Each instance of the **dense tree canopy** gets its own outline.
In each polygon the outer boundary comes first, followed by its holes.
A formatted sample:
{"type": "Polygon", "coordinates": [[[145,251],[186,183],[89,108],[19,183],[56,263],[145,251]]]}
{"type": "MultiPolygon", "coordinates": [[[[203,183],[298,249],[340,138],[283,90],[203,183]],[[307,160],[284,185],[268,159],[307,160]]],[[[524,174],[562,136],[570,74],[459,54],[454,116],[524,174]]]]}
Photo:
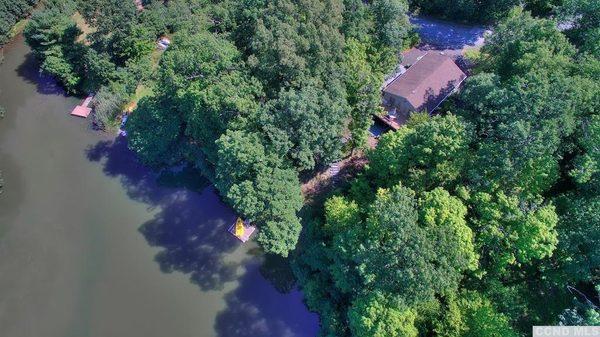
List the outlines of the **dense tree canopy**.
{"type": "Polygon", "coordinates": [[[453,290],[457,287],[461,272],[476,265],[476,259],[473,249],[472,234],[464,219],[466,212],[464,205],[441,188],[425,194],[418,204],[421,212],[417,211],[417,202],[412,191],[404,187],[396,186],[389,191],[381,190],[367,218],[365,232],[365,247],[359,251],[359,268],[366,284],[393,293],[401,293],[409,303],[431,300],[434,294],[453,290]]]}
{"type": "Polygon", "coordinates": [[[351,118],[348,128],[351,134],[350,145],[354,148],[362,148],[366,147],[368,136],[368,130],[373,123],[372,114],[378,111],[380,100],[379,88],[384,76],[377,69],[368,52],[369,45],[352,38],[347,41],[344,58],[345,84],[348,104],[351,110],[350,113],[351,118]]]}
{"type": "Polygon", "coordinates": [[[257,75],[274,94],[282,87],[299,86],[301,82],[313,77],[327,78],[335,68],[342,57],[344,40],[340,31],[343,7],[341,0],[301,0],[297,1],[285,0],[273,0],[268,2],[266,8],[258,19],[256,25],[256,32],[251,44],[252,53],[250,62],[257,75]]]}
{"type": "Polygon", "coordinates": [[[572,38],[576,44],[580,47],[583,52],[587,52],[592,54],[596,57],[600,57],[600,49],[597,42],[600,37],[600,19],[597,14],[600,10],[600,3],[595,0],[563,0],[564,4],[557,9],[560,19],[567,24],[572,24],[572,28],[567,31],[568,36],[572,38]]]}
{"type": "Polygon", "coordinates": [[[29,14],[35,4],[36,5],[40,0],[2,0],[0,3],[0,45],[6,43],[11,37],[11,32],[15,24],[20,20],[24,18],[29,14]]]}
{"type": "Polygon", "coordinates": [[[507,18],[497,25],[493,34],[487,39],[482,51],[488,58],[488,70],[498,74],[505,78],[517,75],[524,75],[532,71],[548,73],[560,72],[569,67],[570,59],[576,51],[564,35],[557,28],[555,20],[533,18],[530,13],[516,7],[508,14],[507,18]]]}
{"type": "Polygon", "coordinates": [[[508,319],[504,314],[498,312],[490,300],[475,292],[469,291],[462,294],[450,296],[444,316],[437,324],[435,331],[437,335],[447,337],[453,336],[476,337],[517,337],[518,335],[510,326],[508,319]]]}
{"type": "Polygon", "coordinates": [[[347,109],[343,89],[340,84],[330,83],[328,89],[323,89],[312,84],[305,85],[300,89],[290,89],[281,92],[278,99],[269,102],[262,113],[259,122],[263,131],[280,154],[288,157],[299,170],[309,170],[314,168],[316,164],[335,160],[341,156],[341,140],[347,114],[347,109]]]}
{"type": "Polygon", "coordinates": [[[217,141],[218,153],[217,174],[215,184],[231,203],[233,207],[247,219],[260,225],[259,241],[267,251],[285,256],[295,247],[301,227],[296,213],[302,205],[302,201],[297,174],[293,169],[285,167],[283,162],[263,145],[260,136],[255,133],[249,133],[241,131],[228,131],[217,141]]]}
{"type": "Polygon", "coordinates": [[[600,267],[600,252],[597,248],[600,241],[600,233],[597,228],[600,224],[600,214],[598,210],[600,206],[600,196],[588,197],[576,197],[572,195],[566,195],[561,200],[563,204],[562,216],[557,227],[559,235],[559,242],[557,250],[557,254],[570,276],[576,280],[591,281],[597,282],[598,278],[597,272],[600,267]]]}
{"type": "Polygon", "coordinates": [[[500,192],[495,196],[485,193],[476,193],[473,200],[475,215],[472,221],[478,235],[477,241],[483,254],[483,260],[489,272],[502,273],[507,266],[514,264],[528,263],[535,259],[540,259],[551,256],[557,244],[557,233],[555,228],[558,221],[558,217],[552,205],[540,205],[538,201],[528,203],[515,197],[509,197],[500,192]]]}
{"type": "Polygon", "coordinates": [[[400,303],[394,303],[394,300],[387,298],[379,292],[375,292],[365,295],[357,299],[349,311],[348,318],[350,326],[353,336],[362,337],[417,337],[418,331],[414,325],[416,317],[416,313],[410,309],[406,308],[400,303]]]}
{"type": "Polygon", "coordinates": [[[132,1],[109,0],[69,1],[53,0],[31,18],[24,35],[44,71],[56,77],[70,93],[96,93],[94,121],[100,127],[118,126],[123,109],[133,108],[126,127],[128,143],[145,164],[159,168],[183,164],[201,170],[236,213],[258,226],[257,241],[265,252],[289,257],[309,308],[321,315],[321,336],[519,336],[528,334],[532,325],[597,324],[599,312],[569,290],[579,287],[585,296],[597,296],[600,192],[600,70],[598,0],[409,1],[399,0],[274,0],[210,1],[198,0],[144,1],[145,9],[139,12],[132,1]],[[373,113],[380,113],[380,84],[397,67],[399,52],[414,45],[418,39],[408,19],[410,9],[455,20],[494,24],[461,89],[434,116],[416,112],[400,130],[382,135],[375,149],[366,150],[373,113]],[[364,170],[348,181],[332,179],[336,188],[305,205],[300,184],[345,155],[369,161],[364,170]],[[172,42],[165,52],[156,48],[156,39],[167,36],[172,42]]]}
{"type": "Polygon", "coordinates": [[[35,13],[35,15],[25,29],[24,33],[28,43],[36,55],[41,61],[41,69],[57,77],[69,92],[76,92],[82,78],[78,68],[81,68],[78,51],[82,48],[74,42],[81,32],[72,19],[64,15],[60,11],[53,9],[35,13]]]}
{"type": "Polygon", "coordinates": [[[409,0],[411,6],[425,13],[451,20],[479,23],[488,23],[502,21],[513,7],[521,5],[529,11],[536,15],[547,15],[552,13],[556,6],[561,5],[564,0],[526,0],[522,1],[514,0],[462,0],[451,2],[444,0],[434,0],[430,1],[424,0],[409,0]]]}
{"type": "Polygon", "coordinates": [[[178,146],[181,140],[181,118],[177,114],[173,112],[171,106],[157,98],[149,98],[141,101],[134,116],[128,121],[127,127],[129,147],[136,152],[145,163],[152,166],[156,166],[167,163],[172,163],[177,159],[178,146]]]}
{"type": "Polygon", "coordinates": [[[379,44],[383,46],[392,47],[397,50],[407,46],[406,42],[410,32],[411,28],[406,14],[408,10],[408,3],[404,0],[376,0],[371,4],[374,15],[376,37],[379,44]]]}
{"type": "Polygon", "coordinates": [[[586,91],[578,89],[588,81],[575,76],[571,65],[575,49],[556,27],[555,22],[545,19],[537,19],[519,9],[514,9],[499,26],[482,50],[485,56],[481,69],[486,71],[467,79],[464,91],[460,98],[459,114],[474,125],[477,135],[483,140],[477,144],[478,154],[471,178],[480,184],[480,188],[495,189],[501,187],[492,185],[496,182],[500,183],[505,191],[536,195],[546,190],[559,180],[559,162],[565,148],[564,143],[574,132],[577,127],[577,118],[583,114],[586,91]]]}
{"type": "Polygon", "coordinates": [[[451,4],[447,1],[443,0],[435,0],[431,1],[425,0],[411,0],[411,5],[426,13],[441,16],[445,18],[464,21],[479,22],[488,22],[501,19],[512,7],[520,3],[516,0],[485,0],[481,1],[471,0],[461,0],[451,4]]]}
{"type": "MultiPolygon", "coordinates": [[[[594,247],[599,232],[597,224],[598,173],[597,134],[598,61],[588,49],[575,32],[587,25],[585,1],[575,6],[567,1],[565,7],[578,22],[564,34],[551,19],[537,18],[521,8],[511,9],[509,2],[480,2],[469,8],[464,1],[449,7],[445,1],[421,3],[421,8],[439,5],[438,14],[462,11],[464,20],[500,21],[481,52],[473,73],[451,105],[456,115],[444,111],[437,117],[414,113],[407,124],[395,132],[382,135],[376,148],[368,153],[368,169],[325,202],[322,214],[309,222],[296,263],[296,274],[306,293],[308,307],[321,313],[324,336],[346,336],[414,334],[413,327],[423,336],[518,336],[528,334],[533,324],[595,324],[598,312],[582,304],[580,295],[573,306],[568,286],[583,285],[588,288],[599,279],[594,247]]],[[[364,5],[348,1],[344,29],[354,37],[347,44],[347,56],[364,83],[375,68],[368,69],[364,60],[375,57],[368,40],[359,39],[362,32],[373,30],[367,18],[374,14],[364,5]]],[[[353,76],[346,81],[348,97],[357,103],[366,97],[357,95],[364,89],[353,76]]],[[[528,1],[525,8],[536,8],[536,15],[548,13],[554,1],[528,1]]],[[[585,290],[586,295],[595,296],[595,290],[585,290]]],[[[360,109],[351,114],[360,117],[360,109]]]]}
{"type": "Polygon", "coordinates": [[[402,181],[408,186],[416,190],[427,190],[437,186],[452,188],[461,174],[466,162],[470,137],[466,125],[454,115],[440,116],[429,118],[425,115],[416,115],[412,118],[413,123],[393,133],[388,133],[383,136],[378,145],[377,149],[370,154],[370,166],[368,171],[381,186],[390,186],[402,181]],[[420,116],[425,116],[424,120],[420,121],[420,116]]]}
{"type": "Polygon", "coordinates": [[[161,61],[158,88],[159,94],[175,108],[181,119],[182,127],[188,139],[201,149],[205,162],[202,166],[211,167],[216,163],[216,147],[215,142],[227,128],[228,122],[243,114],[248,114],[258,108],[255,100],[261,93],[260,84],[250,77],[240,64],[240,55],[234,45],[209,33],[177,35],[172,47],[167,51],[161,61]]]}
{"type": "MultiPolygon", "coordinates": [[[[435,300],[435,295],[453,293],[456,289],[464,271],[475,269],[478,265],[473,233],[466,223],[467,210],[462,201],[440,188],[417,195],[413,191],[401,185],[397,185],[388,190],[379,190],[374,202],[364,214],[355,202],[339,195],[330,199],[325,203],[325,221],[323,225],[324,236],[318,240],[312,238],[305,261],[310,261],[310,265],[331,278],[333,288],[327,287],[341,303],[355,298],[355,304],[349,309],[348,316],[350,327],[354,335],[382,334],[411,334],[416,333],[410,308],[417,303],[424,303],[435,300]],[[322,244],[326,247],[325,256],[313,256],[320,248],[322,244]],[[372,294],[374,290],[379,295],[372,297],[363,293],[372,294]]],[[[333,330],[339,334],[344,330],[334,325],[326,326],[326,331],[333,330]]],[[[318,294],[308,292],[309,301],[319,301],[318,294]]]]}

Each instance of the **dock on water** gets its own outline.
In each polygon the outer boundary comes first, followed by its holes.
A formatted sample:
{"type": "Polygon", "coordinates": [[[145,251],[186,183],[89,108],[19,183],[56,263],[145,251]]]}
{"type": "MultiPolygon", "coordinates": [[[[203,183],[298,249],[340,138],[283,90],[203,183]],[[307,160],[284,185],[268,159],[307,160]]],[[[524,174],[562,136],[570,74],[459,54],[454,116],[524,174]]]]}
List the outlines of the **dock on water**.
{"type": "Polygon", "coordinates": [[[248,241],[256,229],[256,227],[252,226],[248,221],[244,221],[239,217],[234,224],[229,227],[228,232],[230,233],[244,243],[248,241]]]}
{"type": "Polygon", "coordinates": [[[71,115],[79,117],[86,118],[88,117],[92,110],[89,106],[94,96],[95,95],[89,95],[81,104],[77,106],[72,110],[71,115]]]}

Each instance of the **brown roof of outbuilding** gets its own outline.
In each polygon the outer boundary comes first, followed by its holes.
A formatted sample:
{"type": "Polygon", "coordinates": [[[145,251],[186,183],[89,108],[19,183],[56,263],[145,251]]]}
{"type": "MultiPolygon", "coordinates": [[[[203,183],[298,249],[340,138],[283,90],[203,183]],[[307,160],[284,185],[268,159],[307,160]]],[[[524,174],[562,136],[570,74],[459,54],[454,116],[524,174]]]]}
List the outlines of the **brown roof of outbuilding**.
{"type": "Polygon", "coordinates": [[[461,70],[451,58],[440,52],[429,51],[429,52],[412,65],[406,72],[399,76],[384,89],[384,92],[396,96],[405,97],[417,111],[426,110],[430,112],[438,106],[451,92],[455,90],[466,77],[465,73],[461,70]]]}

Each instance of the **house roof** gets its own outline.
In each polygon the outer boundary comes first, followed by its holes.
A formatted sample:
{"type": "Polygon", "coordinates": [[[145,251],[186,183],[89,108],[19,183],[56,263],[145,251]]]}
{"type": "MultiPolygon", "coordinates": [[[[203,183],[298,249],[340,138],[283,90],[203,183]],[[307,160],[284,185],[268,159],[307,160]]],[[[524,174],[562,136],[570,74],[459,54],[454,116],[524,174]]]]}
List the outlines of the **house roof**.
{"type": "Polygon", "coordinates": [[[424,56],[427,54],[427,51],[421,50],[416,48],[412,48],[408,50],[403,52],[402,53],[402,60],[401,64],[405,67],[409,67],[418,61],[424,56]]]}
{"type": "Polygon", "coordinates": [[[391,82],[384,90],[384,92],[395,96],[403,97],[418,111],[426,109],[430,112],[436,108],[451,92],[455,90],[466,77],[465,73],[461,70],[451,58],[441,52],[433,51],[429,51],[412,65],[408,70],[391,82]]]}

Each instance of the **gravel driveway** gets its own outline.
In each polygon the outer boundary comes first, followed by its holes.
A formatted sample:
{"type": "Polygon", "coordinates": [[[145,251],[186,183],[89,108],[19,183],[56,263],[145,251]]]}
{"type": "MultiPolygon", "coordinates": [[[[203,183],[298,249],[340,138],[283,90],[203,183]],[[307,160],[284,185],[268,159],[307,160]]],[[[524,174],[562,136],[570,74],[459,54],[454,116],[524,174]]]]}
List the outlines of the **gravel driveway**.
{"type": "Polygon", "coordinates": [[[413,16],[409,20],[416,28],[421,38],[423,44],[425,48],[458,52],[468,48],[474,48],[482,46],[484,42],[484,34],[490,31],[482,26],[469,26],[451,22],[420,16],[419,17],[413,16]]]}

